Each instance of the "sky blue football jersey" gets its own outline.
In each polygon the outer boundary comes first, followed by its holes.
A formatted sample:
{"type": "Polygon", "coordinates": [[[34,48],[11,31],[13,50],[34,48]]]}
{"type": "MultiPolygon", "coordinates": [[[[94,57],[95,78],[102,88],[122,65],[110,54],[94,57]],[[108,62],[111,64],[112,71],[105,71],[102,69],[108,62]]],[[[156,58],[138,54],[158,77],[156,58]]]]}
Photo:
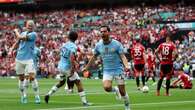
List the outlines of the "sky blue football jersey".
{"type": "Polygon", "coordinates": [[[17,54],[16,59],[19,60],[26,60],[33,59],[34,55],[35,42],[36,40],[37,34],[36,32],[32,32],[28,33],[27,31],[24,32],[23,33],[22,31],[21,36],[26,36],[27,34],[28,40],[24,41],[25,40],[20,40],[19,42],[19,46],[17,50],[17,54]]]}
{"type": "Polygon", "coordinates": [[[69,41],[64,44],[63,45],[60,49],[60,60],[58,64],[58,69],[62,71],[70,70],[71,66],[71,58],[70,60],[71,55],[74,55],[72,54],[76,55],[77,53],[77,48],[76,44],[72,43],[74,42],[69,41]]]}
{"type": "Polygon", "coordinates": [[[103,40],[100,40],[96,45],[94,50],[94,54],[96,55],[100,55],[101,59],[102,57],[103,65],[103,69],[104,73],[112,73],[116,74],[123,73],[123,66],[122,61],[120,57],[120,54],[124,53],[124,50],[122,45],[119,41],[112,39],[112,40],[109,44],[105,45],[103,42],[103,40]]]}

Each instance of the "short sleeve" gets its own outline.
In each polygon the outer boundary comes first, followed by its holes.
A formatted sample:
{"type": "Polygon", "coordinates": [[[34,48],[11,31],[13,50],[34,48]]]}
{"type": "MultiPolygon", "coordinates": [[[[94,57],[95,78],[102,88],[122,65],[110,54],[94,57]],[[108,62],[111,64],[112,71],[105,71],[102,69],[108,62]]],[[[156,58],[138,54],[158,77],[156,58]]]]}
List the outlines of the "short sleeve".
{"type": "Polygon", "coordinates": [[[120,54],[124,53],[124,49],[121,43],[119,41],[118,43],[118,48],[119,46],[118,51],[119,55],[120,54]]]}
{"type": "Polygon", "coordinates": [[[98,47],[99,49],[99,45],[97,43],[93,52],[94,55],[98,56],[100,53],[98,47]]]}

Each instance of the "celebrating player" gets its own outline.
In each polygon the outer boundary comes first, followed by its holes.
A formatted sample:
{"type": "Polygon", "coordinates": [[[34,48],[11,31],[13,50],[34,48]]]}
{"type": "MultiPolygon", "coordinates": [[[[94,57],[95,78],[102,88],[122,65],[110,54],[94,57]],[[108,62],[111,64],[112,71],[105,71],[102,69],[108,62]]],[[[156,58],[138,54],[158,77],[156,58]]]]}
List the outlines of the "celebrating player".
{"type": "Polygon", "coordinates": [[[129,68],[127,60],[125,56],[124,55],[123,47],[121,43],[116,40],[112,39],[111,39],[109,34],[110,28],[107,26],[101,26],[100,30],[102,39],[96,45],[94,50],[94,54],[86,66],[83,70],[88,70],[90,66],[94,61],[97,57],[99,54],[101,58],[103,63],[103,84],[104,90],[108,92],[112,92],[116,93],[119,97],[122,96],[122,98],[124,101],[125,106],[125,110],[130,110],[129,103],[129,99],[128,94],[127,94],[125,89],[124,74],[124,65],[127,69],[129,68]],[[112,80],[114,79],[117,81],[118,87],[112,87],[112,80]]]}
{"type": "Polygon", "coordinates": [[[34,32],[35,26],[34,21],[30,20],[29,19],[26,23],[26,31],[25,31],[20,34],[18,30],[16,28],[14,31],[18,42],[13,46],[15,47],[19,47],[17,48],[16,63],[16,72],[19,77],[19,87],[21,94],[21,103],[27,103],[27,95],[26,91],[28,87],[30,81],[32,83],[32,87],[35,92],[35,103],[40,103],[39,91],[38,87],[38,83],[35,77],[36,76],[36,72],[35,65],[33,61],[34,57],[35,41],[38,33],[34,32]]]}
{"type": "Polygon", "coordinates": [[[91,104],[87,102],[86,95],[81,82],[80,78],[77,73],[76,71],[77,69],[77,47],[75,43],[78,37],[78,34],[76,32],[72,31],[71,31],[68,36],[69,41],[67,42],[61,47],[60,52],[60,60],[58,64],[58,68],[60,72],[60,82],[59,80],[58,84],[54,85],[47,94],[44,99],[47,104],[49,101],[50,96],[54,93],[61,87],[64,85],[68,77],[70,81],[75,81],[75,83],[77,87],[79,94],[81,98],[81,100],[84,106],[88,106],[91,104]]]}

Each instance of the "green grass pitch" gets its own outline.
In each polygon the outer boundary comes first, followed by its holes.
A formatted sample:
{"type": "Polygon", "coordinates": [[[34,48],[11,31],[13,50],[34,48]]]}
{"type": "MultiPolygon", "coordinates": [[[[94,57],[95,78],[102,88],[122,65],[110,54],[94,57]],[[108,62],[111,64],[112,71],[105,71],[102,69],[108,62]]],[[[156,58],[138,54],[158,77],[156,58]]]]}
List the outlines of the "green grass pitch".
{"type": "MultiPolygon", "coordinates": [[[[18,83],[17,79],[4,78],[0,78],[0,110],[124,110],[123,102],[115,99],[115,95],[111,93],[107,93],[103,91],[102,84],[102,80],[90,80],[92,79],[83,80],[83,83],[89,102],[93,103],[93,105],[88,107],[83,107],[80,101],[80,98],[77,93],[75,89],[73,94],[68,94],[64,92],[64,87],[60,89],[52,96],[51,96],[49,104],[45,104],[44,100],[44,96],[48,91],[58,80],[52,79],[41,79],[39,80],[41,99],[41,104],[34,104],[34,95],[31,86],[29,87],[28,92],[28,104],[20,104],[20,96],[18,88],[18,83]]],[[[152,86],[152,81],[149,81],[148,87],[150,88],[149,93],[143,93],[137,90],[135,84],[135,80],[126,80],[126,88],[128,92],[130,98],[131,104],[131,109],[134,110],[195,110],[195,90],[194,88],[190,90],[172,89],[170,90],[171,96],[167,97],[168,96],[163,96],[165,90],[161,87],[161,96],[155,96],[155,92],[156,86],[152,86]]],[[[195,81],[192,82],[195,84],[195,81]]]]}

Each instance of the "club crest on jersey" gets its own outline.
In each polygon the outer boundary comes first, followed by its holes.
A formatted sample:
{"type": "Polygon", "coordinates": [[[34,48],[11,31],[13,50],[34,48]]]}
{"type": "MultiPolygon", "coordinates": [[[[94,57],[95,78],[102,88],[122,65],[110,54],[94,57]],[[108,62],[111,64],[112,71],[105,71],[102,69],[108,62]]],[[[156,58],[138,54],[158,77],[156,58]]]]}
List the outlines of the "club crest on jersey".
{"type": "Polygon", "coordinates": [[[111,48],[111,52],[114,52],[116,50],[113,48],[111,48]]]}

